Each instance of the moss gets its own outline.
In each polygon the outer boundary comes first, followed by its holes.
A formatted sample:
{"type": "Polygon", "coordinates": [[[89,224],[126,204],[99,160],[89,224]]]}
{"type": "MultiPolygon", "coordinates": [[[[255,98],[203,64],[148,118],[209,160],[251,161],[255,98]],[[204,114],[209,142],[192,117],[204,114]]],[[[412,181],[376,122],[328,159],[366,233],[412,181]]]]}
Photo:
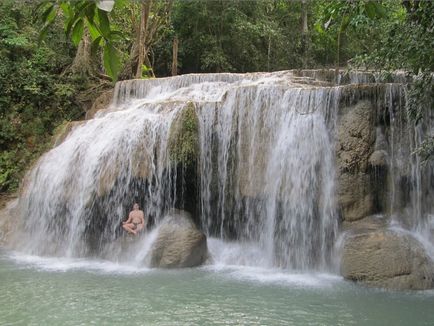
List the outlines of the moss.
{"type": "Polygon", "coordinates": [[[199,128],[199,124],[194,105],[192,102],[188,102],[185,108],[180,112],[178,116],[172,124],[169,133],[169,140],[168,147],[171,161],[183,164],[189,166],[194,164],[197,160],[199,148],[199,141],[198,136],[199,128]]]}

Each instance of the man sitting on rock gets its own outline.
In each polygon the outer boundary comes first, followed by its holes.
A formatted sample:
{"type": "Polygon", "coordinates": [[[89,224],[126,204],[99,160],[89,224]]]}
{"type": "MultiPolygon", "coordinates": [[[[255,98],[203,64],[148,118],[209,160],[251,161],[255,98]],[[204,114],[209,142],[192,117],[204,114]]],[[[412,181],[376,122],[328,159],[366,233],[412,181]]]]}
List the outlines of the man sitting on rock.
{"type": "Polygon", "coordinates": [[[146,229],[147,221],[145,221],[144,215],[143,211],[139,209],[139,207],[138,203],[134,203],[133,208],[133,209],[129,214],[127,221],[122,222],[122,226],[124,230],[125,230],[129,233],[135,235],[137,235],[141,230],[146,229]]]}

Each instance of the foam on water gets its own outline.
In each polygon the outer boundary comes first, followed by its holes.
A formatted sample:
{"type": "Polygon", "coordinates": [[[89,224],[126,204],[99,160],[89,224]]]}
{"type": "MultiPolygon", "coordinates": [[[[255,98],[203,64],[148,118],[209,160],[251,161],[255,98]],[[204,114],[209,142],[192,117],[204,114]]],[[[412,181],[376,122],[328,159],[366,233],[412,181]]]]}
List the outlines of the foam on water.
{"type": "Polygon", "coordinates": [[[132,265],[105,260],[96,259],[80,258],[51,257],[28,255],[18,252],[12,252],[8,257],[23,267],[28,268],[35,268],[42,271],[63,272],[78,270],[81,270],[106,274],[130,274],[145,273],[151,271],[151,269],[142,266],[132,265]]]}

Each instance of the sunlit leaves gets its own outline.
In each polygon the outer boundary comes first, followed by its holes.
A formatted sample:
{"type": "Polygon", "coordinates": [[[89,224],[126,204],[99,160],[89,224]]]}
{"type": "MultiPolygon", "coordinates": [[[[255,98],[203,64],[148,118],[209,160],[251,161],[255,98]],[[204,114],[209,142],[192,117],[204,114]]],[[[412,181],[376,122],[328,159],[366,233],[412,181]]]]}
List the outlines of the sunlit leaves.
{"type": "MultiPolygon", "coordinates": [[[[37,10],[39,13],[40,18],[44,25],[40,33],[40,39],[44,38],[48,29],[53,23],[60,10],[63,14],[66,35],[70,37],[75,46],[79,45],[86,28],[90,35],[92,40],[92,53],[95,54],[98,48],[102,48],[104,61],[104,67],[108,75],[115,81],[120,69],[120,54],[114,45],[115,40],[119,39],[119,32],[112,30],[108,14],[113,8],[115,1],[107,0],[101,0],[96,2],[83,0],[79,1],[53,0],[47,0],[38,5],[37,10]]],[[[121,6],[122,1],[118,0],[121,6]]]]}
{"type": "Polygon", "coordinates": [[[71,38],[75,46],[77,46],[79,43],[82,37],[84,29],[84,24],[83,19],[79,19],[74,25],[74,29],[73,27],[71,38]]]}
{"type": "Polygon", "coordinates": [[[107,72],[110,76],[117,76],[119,73],[121,66],[120,58],[120,54],[116,48],[111,44],[107,42],[104,46],[103,58],[104,60],[104,66],[107,72]]]}
{"type": "Polygon", "coordinates": [[[111,12],[114,6],[115,2],[114,0],[100,0],[96,2],[96,7],[97,5],[98,9],[102,10],[106,12],[111,12]]]}

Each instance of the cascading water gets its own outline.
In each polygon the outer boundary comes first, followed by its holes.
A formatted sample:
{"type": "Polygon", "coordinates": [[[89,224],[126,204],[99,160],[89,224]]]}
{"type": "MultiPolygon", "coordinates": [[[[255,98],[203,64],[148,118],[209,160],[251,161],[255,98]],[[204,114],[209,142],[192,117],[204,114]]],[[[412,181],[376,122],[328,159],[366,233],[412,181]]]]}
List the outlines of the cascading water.
{"type": "Polygon", "coordinates": [[[286,88],[266,85],[243,85],[229,91],[224,102],[213,105],[215,110],[205,105],[199,112],[202,129],[200,177],[202,181],[202,212],[203,222],[209,234],[220,237],[256,242],[260,248],[259,253],[265,257],[262,264],[303,269],[326,265],[337,227],[337,216],[334,200],[334,147],[328,127],[332,125],[337,106],[338,90],[333,89],[286,88]]]}
{"type": "Polygon", "coordinates": [[[392,218],[391,225],[393,229],[407,233],[409,232],[423,244],[432,258],[434,259],[434,244],[433,240],[434,230],[434,205],[430,199],[434,196],[433,182],[434,178],[434,165],[431,161],[421,164],[420,157],[414,153],[421,145],[423,136],[434,137],[434,118],[431,107],[421,108],[424,119],[419,123],[409,120],[406,106],[408,102],[406,86],[398,84],[388,84],[385,93],[385,107],[390,118],[389,139],[390,148],[389,171],[389,179],[390,197],[389,213],[392,218]]]}
{"type": "Polygon", "coordinates": [[[170,122],[183,105],[150,105],[143,103],[130,103],[128,107],[89,121],[76,128],[63,143],[43,156],[28,177],[29,182],[20,203],[22,229],[26,237],[19,235],[19,246],[28,252],[38,254],[50,254],[66,256],[87,256],[93,248],[100,251],[105,243],[111,243],[119,234],[118,226],[127,214],[126,208],[134,201],[145,202],[144,208],[147,216],[161,215],[165,207],[172,205],[173,198],[169,190],[172,179],[166,175],[168,160],[166,156],[167,136],[170,122]],[[146,177],[148,182],[139,181],[146,177]]]}
{"type": "MultiPolygon", "coordinates": [[[[19,204],[19,217],[11,244],[15,248],[31,254],[74,257],[95,256],[113,260],[125,259],[138,263],[146,258],[146,251],[155,232],[148,239],[134,245],[135,254],[125,257],[120,225],[136,200],[156,226],[171,207],[186,208],[186,202],[193,202],[191,209],[196,221],[211,239],[209,245],[215,259],[222,263],[304,270],[324,270],[330,268],[332,251],[338,228],[339,214],[336,201],[336,132],[339,112],[344,97],[342,90],[351,90],[352,85],[336,86],[317,79],[315,73],[286,72],[273,73],[189,75],[163,79],[122,81],[117,84],[111,107],[75,128],[62,143],[42,157],[27,177],[19,204]],[[187,175],[171,155],[171,131],[183,113],[193,107],[198,123],[198,153],[195,180],[197,191],[186,190],[187,175]]],[[[386,91],[384,106],[389,107],[390,131],[388,135],[391,157],[389,164],[389,205],[392,215],[399,210],[395,204],[400,201],[398,176],[405,153],[397,153],[398,143],[403,144],[402,126],[395,123],[397,94],[395,85],[386,91]]],[[[433,189],[413,182],[421,179],[416,162],[411,164],[415,178],[411,183],[412,194],[411,207],[420,207],[422,189],[433,189]]],[[[349,81],[369,81],[367,76],[350,75],[349,81]]],[[[433,211],[430,207],[420,208],[421,216],[433,211]]],[[[354,96],[344,95],[354,101],[354,96]]]]}

